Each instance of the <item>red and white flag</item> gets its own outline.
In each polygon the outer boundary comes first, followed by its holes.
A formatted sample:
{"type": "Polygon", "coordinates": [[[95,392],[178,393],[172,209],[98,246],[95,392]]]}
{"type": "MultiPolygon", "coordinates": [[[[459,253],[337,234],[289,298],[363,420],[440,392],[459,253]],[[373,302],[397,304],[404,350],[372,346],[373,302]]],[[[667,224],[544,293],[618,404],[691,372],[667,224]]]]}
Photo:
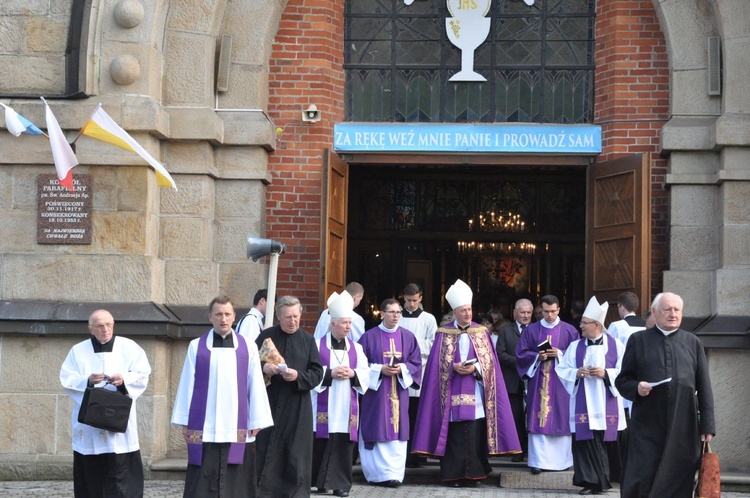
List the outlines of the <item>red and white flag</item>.
{"type": "Polygon", "coordinates": [[[63,186],[72,191],[74,191],[72,175],[72,170],[78,163],[77,158],[46,101],[42,97],[46,110],[46,122],[53,158],[55,165],[59,182],[63,186]]]}

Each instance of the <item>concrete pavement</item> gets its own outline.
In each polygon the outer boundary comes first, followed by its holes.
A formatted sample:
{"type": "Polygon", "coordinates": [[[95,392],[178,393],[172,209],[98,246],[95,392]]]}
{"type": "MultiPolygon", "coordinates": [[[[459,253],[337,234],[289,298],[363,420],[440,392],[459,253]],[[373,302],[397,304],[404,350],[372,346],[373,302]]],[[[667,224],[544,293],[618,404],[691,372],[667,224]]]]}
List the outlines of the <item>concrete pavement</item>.
{"type": "MultiPolygon", "coordinates": [[[[351,498],[424,498],[428,497],[441,498],[557,498],[578,496],[577,490],[547,490],[509,489],[498,487],[494,479],[474,489],[452,489],[437,485],[419,484],[404,485],[396,489],[381,488],[358,482],[354,484],[350,494],[351,498]]],[[[5,497],[44,498],[69,498],[73,496],[73,481],[0,481],[0,496],[5,497]]],[[[184,486],[182,481],[168,480],[146,480],[144,498],[181,498],[184,486]]],[[[723,492],[721,498],[750,498],[750,493],[734,492],[723,492]]],[[[619,491],[615,489],[609,492],[607,496],[614,498],[619,497],[619,491]]],[[[325,496],[313,493],[312,498],[325,496]]]]}

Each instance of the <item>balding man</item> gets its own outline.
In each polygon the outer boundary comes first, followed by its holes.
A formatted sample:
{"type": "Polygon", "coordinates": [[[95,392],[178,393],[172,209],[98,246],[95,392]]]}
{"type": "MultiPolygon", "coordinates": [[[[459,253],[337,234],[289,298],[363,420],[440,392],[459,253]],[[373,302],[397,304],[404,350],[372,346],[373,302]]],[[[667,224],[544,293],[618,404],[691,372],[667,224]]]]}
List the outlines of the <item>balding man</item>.
{"type": "Polygon", "coordinates": [[[92,337],[73,346],[61,367],[60,382],[74,402],[71,420],[72,432],[74,492],[76,497],[122,497],[143,496],[144,477],[137,430],[136,400],[146,390],[151,369],[144,350],[132,340],[114,335],[114,319],[108,311],[102,309],[93,312],[89,318],[88,327],[92,337]],[[117,390],[133,399],[126,432],[120,433],[96,428],[78,422],[78,415],[86,388],[99,384],[117,390]]]}
{"type": "Polygon", "coordinates": [[[518,437],[523,453],[514,455],[512,461],[517,462],[522,462],[528,449],[528,436],[525,424],[525,383],[518,374],[516,366],[517,362],[516,349],[522,333],[531,322],[533,315],[533,303],[527,299],[520,299],[516,302],[513,312],[514,321],[500,328],[496,346],[496,350],[509,400],[518,437]]]}
{"type": "Polygon", "coordinates": [[[620,394],[633,402],[629,431],[629,448],[625,473],[621,488],[621,497],[626,498],[647,496],[670,497],[691,496],[695,474],[700,460],[701,441],[710,441],[715,433],[714,404],[707,362],[702,343],[695,335],[680,328],[684,304],[681,297],[672,293],[662,293],[655,297],[651,308],[657,326],[631,334],[624,354],[621,371],[615,382],[620,394]]]}

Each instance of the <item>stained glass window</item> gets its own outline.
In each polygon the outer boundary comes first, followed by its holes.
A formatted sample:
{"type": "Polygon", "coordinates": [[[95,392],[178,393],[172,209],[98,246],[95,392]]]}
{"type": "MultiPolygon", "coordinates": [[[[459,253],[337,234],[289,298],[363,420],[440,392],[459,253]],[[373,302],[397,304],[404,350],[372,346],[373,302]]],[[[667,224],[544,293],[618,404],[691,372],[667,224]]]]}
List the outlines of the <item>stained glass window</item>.
{"type": "Polygon", "coordinates": [[[347,0],[345,34],[346,108],[348,122],[479,122],[590,123],[593,117],[593,96],[595,0],[536,0],[532,7],[521,0],[492,0],[490,12],[491,28],[486,41],[475,50],[473,69],[486,78],[487,82],[450,82],[449,78],[461,69],[461,51],[451,43],[446,34],[446,18],[450,17],[445,0],[414,0],[410,6],[402,0],[347,0]]]}

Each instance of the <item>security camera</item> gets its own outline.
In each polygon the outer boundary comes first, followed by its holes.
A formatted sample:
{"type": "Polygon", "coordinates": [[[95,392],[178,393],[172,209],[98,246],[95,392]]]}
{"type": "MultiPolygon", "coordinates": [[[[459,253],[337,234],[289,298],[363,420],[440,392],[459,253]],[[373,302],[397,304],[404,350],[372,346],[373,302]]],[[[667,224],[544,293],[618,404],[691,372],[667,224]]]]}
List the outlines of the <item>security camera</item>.
{"type": "Polygon", "coordinates": [[[321,116],[320,112],[315,104],[310,104],[307,108],[302,111],[302,122],[317,122],[321,120],[321,116]]]}

